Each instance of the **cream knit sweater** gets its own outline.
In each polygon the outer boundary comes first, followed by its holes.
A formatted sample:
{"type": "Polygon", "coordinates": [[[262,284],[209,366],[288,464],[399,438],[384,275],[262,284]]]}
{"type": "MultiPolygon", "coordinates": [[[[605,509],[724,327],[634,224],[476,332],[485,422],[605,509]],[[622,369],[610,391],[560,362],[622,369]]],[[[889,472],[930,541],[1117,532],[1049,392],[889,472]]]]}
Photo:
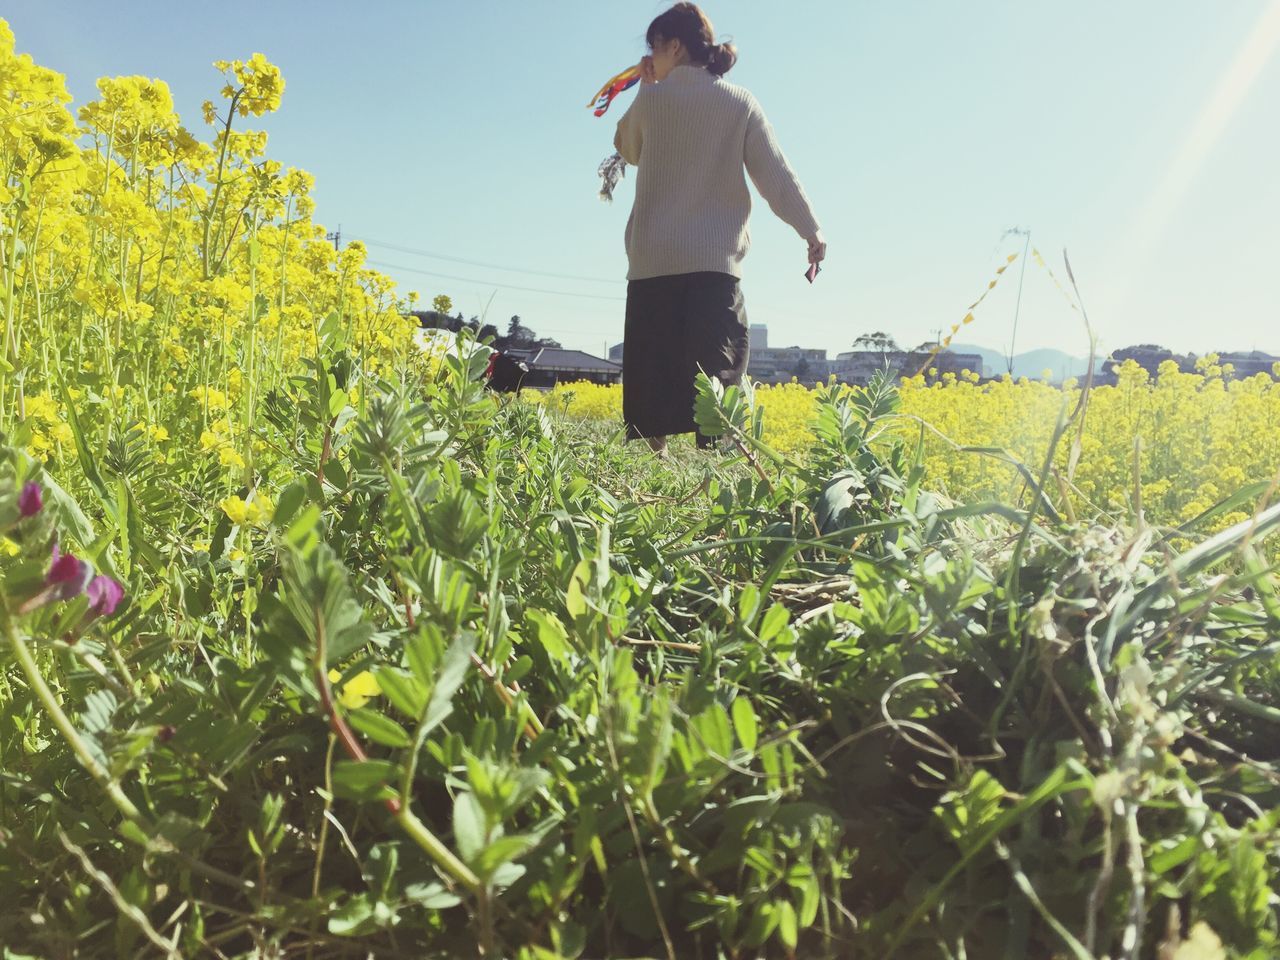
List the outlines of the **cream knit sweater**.
{"type": "Polygon", "coordinates": [[[634,204],[626,229],[629,280],[710,270],[741,277],[741,263],[750,245],[748,222],[751,200],[743,168],[775,214],[807,240],[820,229],[800,182],[786,160],[757,101],[746,89],[729,83],[700,66],[681,65],[657,84],[644,84],[618,125],[614,145],[624,159],[638,168],[634,204]]]}

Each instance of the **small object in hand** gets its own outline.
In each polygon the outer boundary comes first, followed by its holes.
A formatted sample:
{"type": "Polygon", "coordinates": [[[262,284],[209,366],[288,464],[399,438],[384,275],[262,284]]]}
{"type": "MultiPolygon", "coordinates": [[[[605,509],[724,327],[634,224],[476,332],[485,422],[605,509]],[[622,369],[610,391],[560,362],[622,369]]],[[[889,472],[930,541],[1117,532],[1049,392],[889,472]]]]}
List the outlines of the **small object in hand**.
{"type": "Polygon", "coordinates": [[[810,264],[804,275],[807,280],[812,284],[820,271],[819,263],[815,262],[810,264]]]}
{"type": "Polygon", "coordinates": [[[626,69],[607,81],[587,105],[588,108],[594,108],[594,116],[602,117],[616,97],[641,81],[642,77],[642,72],[639,64],[626,69]]]}

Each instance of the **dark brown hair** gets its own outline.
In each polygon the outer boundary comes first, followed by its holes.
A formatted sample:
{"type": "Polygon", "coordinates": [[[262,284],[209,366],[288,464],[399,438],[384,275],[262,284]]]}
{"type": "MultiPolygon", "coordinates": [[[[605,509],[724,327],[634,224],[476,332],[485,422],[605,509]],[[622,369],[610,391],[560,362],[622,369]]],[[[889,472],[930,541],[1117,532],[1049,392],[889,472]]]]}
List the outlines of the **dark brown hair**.
{"type": "Polygon", "coordinates": [[[728,72],[736,62],[738,52],[732,43],[715,43],[713,26],[708,18],[694,2],[678,2],[653,20],[646,33],[646,41],[651,50],[657,43],[678,39],[688,51],[692,62],[705,67],[710,73],[719,76],[728,72]]]}

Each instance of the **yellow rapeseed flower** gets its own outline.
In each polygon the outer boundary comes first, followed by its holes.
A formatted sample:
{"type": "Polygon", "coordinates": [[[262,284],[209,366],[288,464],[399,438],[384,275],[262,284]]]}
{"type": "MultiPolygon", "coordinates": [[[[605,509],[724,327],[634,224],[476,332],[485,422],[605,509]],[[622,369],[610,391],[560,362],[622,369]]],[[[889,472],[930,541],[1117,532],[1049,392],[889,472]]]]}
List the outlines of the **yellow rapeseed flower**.
{"type": "MultiPolygon", "coordinates": [[[[359,673],[349,679],[342,687],[338,695],[338,702],[348,709],[357,709],[366,705],[369,700],[382,694],[381,690],[374,675],[366,670],[359,673]]],[[[331,683],[338,683],[342,676],[341,672],[332,668],[327,675],[331,683]]]]}
{"type": "Polygon", "coordinates": [[[226,515],[237,525],[244,525],[248,519],[248,505],[240,496],[229,496],[219,501],[219,506],[226,515]]]}

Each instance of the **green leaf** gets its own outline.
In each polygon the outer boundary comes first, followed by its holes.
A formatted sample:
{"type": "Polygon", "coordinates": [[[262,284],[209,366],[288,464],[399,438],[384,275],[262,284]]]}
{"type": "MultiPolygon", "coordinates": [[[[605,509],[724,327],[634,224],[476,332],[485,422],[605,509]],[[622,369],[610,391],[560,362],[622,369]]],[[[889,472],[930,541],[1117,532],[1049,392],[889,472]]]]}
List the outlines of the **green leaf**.
{"type": "MultiPolygon", "coordinates": [[[[1255,506],[1269,490],[1272,481],[1264,480],[1243,487],[1178,526],[1175,532],[1185,534],[1217,517],[1239,509],[1249,513],[1255,512],[1255,506]]],[[[1167,540],[1175,534],[1172,532],[1162,539],[1167,540]]]]}
{"type": "Polygon", "coordinates": [[[327,460],[323,467],[323,477],[331,486],[340,491],[345,490],[348,484],[348,475],[346,469],[338,458],[334,457],[327,460]]]}
{"type": "Polygon", "coordinates": [[[363,936],[392,926],[400,920],[395,910],[391,905],[366,893],[362,893],[350,899],[331,914],[328,921],[328,929],[330,933],[340,936],[363,936]]]}
{"type": "Polygon", "coordinates": [[[348,395],[343,389],[337,389],[329,396],[328,411],[331,418],[337,416],[348,403],[348,395]]]}
{"type": "Polygon", "coordinates": [[[478,799],[472,792],[461,792],[455,797],[452,818],[455,843],[461,856],[469,865],[475,862],[485,847],[488,832],[486,818],[483,808],[478,799]]]}
{"type": "Polygon", "coordinates": [[[462,902],[462,898],[451,892],[438,881],[428,883],[413,883],[406,886],[403,892],[405,898],[410,901],[429,910],[442,910],[456,906],[462,902]]]}
{"type": "Polygon", "coordinates": [[[976,830],[974,836],[966,838],[963,855],[950,868],[942,878],[914,901],[911,913],[905,921],[899,924],[885,954],[886,960],[893,956],[904,938],[917,929],[919,924],[935,907],[948,887],[976,855],[992,843],[1001,833],[1026,816],[1037,807],[1051,799],[1066,793],[1087,788],[1090,781],[1085,778],[1067,779],[1067,764],[1055,768],[1032,790],[1019,801],[976,830]]]}
{"type": "Polygon", "coordinates": [[[426,715],[422,727],[423,736],[441,723],[452,712],[452,699],[462,684],[471,666],[471,657],[477,642],[475,635],[468,632],[457,636],[446,653],[439,675],[436,680],[426,707],[426,715]]]}
{"type": "Polygon", "coordinates": [[[484,847],[471,865],[478,875],[484,878],[490,876],[503,864],[513,861],[531,849],[538,841],[538,835],[519,834],[499,837],[493,840],[484,847]]]}
{"type": "Polygon", "coordinates": [[[323,515],[320,506],[313,502],[290,524],[285,536],[286,542],[297,549],[305,555],[309,554],[319,542],[320,522],[323,515]]]}
{"type": "Polygon", "coordinates": [[[759,640],[763,643],[767,643],[779,634],[787,625],[790,619],[790,614],[786,607],[781,604],[774,604],[766,613],[761,623],[758,633],[759,640]]]}
{"type": "Polygon", "coordinates": [[[746,944],[753,945],[758,945],[762,943],[774,932],[778,924],[778,912],[773,902],[767,901],[758,904],[747,926],[743,939],[746,944]]]}
{"type": "Polygon", "coordinates": [[[1161,844],[1162,848],[1147,859],[1147,866],[1154,875],[1159,876],[1184,863],[1196,854],[1201,846],[1201,838],[1197,835],[1190,835],[1173,845],[1161,844]]]}
{"type": "Polygon", "coordinates": [[[527,655],[521,655],[505,670],[502,680],[509,685],[517,683],[528,675],[534,667],[533,659],[527,655]]]}
{"type": "Polygon", "coordinates": [[[428,691],[426,685],[409,673],[401,669],[386,665],[380,665],[374,672],[378,685],[392,705],[408,717],[416,721],[421,717],[428,701],[428,691]]]}
{"type": "MultiPolygon", "coordinates": [[[[285,588],[282,599],[313,647],[324,636],[327,664],[333,664],[347,658],[367,643],[373,633],[372,626],[364,621],[363,610],[355,598],[346,570],[332,549],[322,542],[308,550],[290,542],[284,552],[285,588]]],[[[307,518],[305,514],[294,523],[295,528],[307,518]]]]}
{"type": "Polygon", "coordinates": [[[335,794],[348,799],[367,801],[396,796],[390,784],[398,780],[400,767],[386,760],[373,760],[355,761],[345,760],[335,763],[332,779],[335,794]]]}
{"type": "Polygon", "coordinates": [[[474,495],[464,488],[460,488],[446,495],[425,514],[424,519],[432,545],[447,555],[464,560],[469,558],[488,530],[489,518],[474,495]]]}
{"type": "Polygon", "coordinates": [[[811,874],[807,879],[802,888],[802,904],[799,914],[799,922],[802,928],[809,928],[815,921],[820,907],[821,893],[818,878],[811,874]]]}
{"type": "Polygon", "coordinates": [[[729,718],[727,712],[719,703],[715,703],[693,719],[690,725],[697,739],[706,751],[721,760],[727,759],[733,752],[733,737],[729,718]]]}
{"type": "Polygon", "coordinates": [[[91,522],[74,498],[46,472],[41,479],[43,491],[54,514],[56,524],[63,533],[68,535],[78,544],[85,546],[92,544],[96,536],[91,522]]]}
{"type": "Polygon", "coordinates": [[[637,735],[635,750],[628,757],[629,765],[640,779],[639,788],[643,796],[650,796],[664,774],[673,741],[672,709],[670,699],[660,694],[653,699],[637,735]]]}
{"type": "Polygon", "coordinates": [[[398,749],[411,746],[412,742],[409,736],[399,724],[379,712],[366,708],[359,708],[349,712],[347,716],[351,726],[370,739],[382,745],[398,749]]]}
{"type": "Polygon", "coordinates": [[[758,720],[753,706],[746,696],[740,694],[733,702],[731,710],[734,730],[740,744],[746,751],[754,751],[758,740],[758,720]]]}
{"type": "Polygon", "coordinates": [[[777,931],[780,939],[789,950],[794,950],[798,942],[798,928],[796,912],[792,903],[788,900],[781,900],[775,902],[777,921],[777,931]]]}
{"type": "Polygon", "coordinates": [[[587,613],[588,609],[586,594],[591,578],[591,561],[585,559],[578,562],[572,574],[566,591],[565,600],[566,609],[571,617],[575,619],[587,613]]]}
{"type": "Polygon", "coordinates": [[[849,468],[839,472],[830,479],[819,496],[816,511],[816,517],[819,527],[824,534],[839,529],[846,514],[857,503],[860,493],[865,497],[866,482],[861,472],[854,468],[849,468]]]}
{"type": "Polygon", "coordinates": [[[564,626],[557,617],[541,609],[532,608],[525,610],[525,618],[532,628],[534,637],[546,653],[549,659],[555,662],[567,663],[570,650],[570,644],[568,634],[564,626]]]}
{"type": "Polygon", "coordinates": [[[81,469],[103,506],[109,518],[118,523],[117,509],[114,498],[109,491],[98,468],[97,462],[91,453],[83,431],[76,404],[62,375],[60,365],[54,365],[53,369],[57,375],[67,415],[67,421],[70,428],[81,469]]]}
{"type": "Polygon", "coordinates": [[[291,521],[305,502],[307,497],[307,487],[305,483],[299,480],[295,480],[286,486],[277,499],[273,517],[274,524],[279,527],[284,527],[291,521]]]}
{"type": "Polygon", "coordinates": [[[434,682],[443,650],[443,641],[439,629],[433,622],[420,622],[417,630],[406,639],[405,644],[406,659],[414,676],[426,686],[431,686],[434,682]]]}

